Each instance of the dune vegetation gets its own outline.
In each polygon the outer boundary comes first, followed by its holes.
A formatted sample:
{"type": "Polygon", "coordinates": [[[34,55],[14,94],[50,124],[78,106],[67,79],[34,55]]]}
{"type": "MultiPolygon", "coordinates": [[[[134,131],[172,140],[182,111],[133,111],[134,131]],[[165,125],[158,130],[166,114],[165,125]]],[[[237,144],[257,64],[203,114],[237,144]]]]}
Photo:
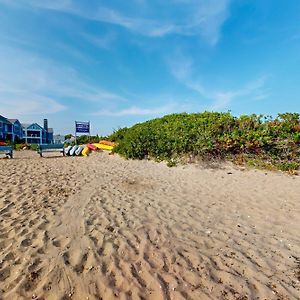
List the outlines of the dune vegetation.
{"type": "Polygon", "coordinates": [[[167,160],[169,167],[185,159],[183,158],[206,160],[214,159],[231,160],[239,164],[248,164],[259,168],[276,169],[292,172],[300,167],[300,113],[283,113],[274,118],[270,116],[256,115],[243,115],[236,117],[229,112],[225,113],[211,112],[189,114],[185,113],[167,115],[163,117],[137,124],[129,128],[119,128],[108,138],[119,143],[114,151],[128,159],[143,159],[147,157],[159,161],[167,160]]]}

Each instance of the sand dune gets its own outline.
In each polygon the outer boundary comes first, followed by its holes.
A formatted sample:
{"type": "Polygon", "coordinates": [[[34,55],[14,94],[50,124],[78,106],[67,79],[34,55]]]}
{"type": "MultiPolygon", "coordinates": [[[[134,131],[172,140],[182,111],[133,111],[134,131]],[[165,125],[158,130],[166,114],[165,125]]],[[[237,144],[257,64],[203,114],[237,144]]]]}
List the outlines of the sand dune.
{"type": "Polygon", "coordinates": [[[300,299],[300,178],[278,173],[238,169],[227,165],[217,169],[212,169],[190,166],[171,168],[149,161],[129,161],[102,153],[94,153],[89,158],[71,157],[40,158],[35,152],[25,151],[16,154],[14,160],[0,159],[0,299],[167,299],[300,299]]]}

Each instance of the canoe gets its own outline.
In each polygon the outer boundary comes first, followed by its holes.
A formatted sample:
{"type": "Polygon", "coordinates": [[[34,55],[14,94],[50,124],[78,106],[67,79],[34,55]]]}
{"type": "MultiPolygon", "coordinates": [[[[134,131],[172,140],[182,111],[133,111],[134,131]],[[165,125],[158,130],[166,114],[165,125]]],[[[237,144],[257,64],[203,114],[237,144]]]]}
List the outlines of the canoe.
{"type": "Polygon", "coordinates": [[[107,145],[100,143],[96,143],[94,144],[93,144],[96,148],[104,150],[109,150],[109,151],[113,150],[114,147],[109,145],[107,145]]]}
{"type": "Polygon", "coordinates": [[[110,141],[104,140],[100,140],[99,143],[100,144],[106,145],[114,147],[115,145],[115,143],[110,141]]]}
{"type": "Polygon", "coordinates": [[[81,154],[82,150],[83,152],[83,147],[79,146],[75,152],[76,156],[82,155],[81,154]]]}
{"type": "Polygon", "coordinates": [[[87,147],[92,151],[96,151],[97,149],[97,147],[93,144],[88,144],[87,147]]]}
{"type": "Polygon", "coordinates": [[[72,148],[72,146],[69,146],[65,148],[64,151],[66,155],[69,155],[69,153],[72,148]]]}
{"type": "Polygon", "coordinates": [[[90,151],[88,147],[87,146],[82,150],[81,154],[86,157],[88,156],[90,151]]]}
{"type": "Polygon", "coordinates": [[[77,150],[78,146],[76,145],[75,144],[69,152],[70,157],[71,156],[75,155],[75,151],[77,150]]]}

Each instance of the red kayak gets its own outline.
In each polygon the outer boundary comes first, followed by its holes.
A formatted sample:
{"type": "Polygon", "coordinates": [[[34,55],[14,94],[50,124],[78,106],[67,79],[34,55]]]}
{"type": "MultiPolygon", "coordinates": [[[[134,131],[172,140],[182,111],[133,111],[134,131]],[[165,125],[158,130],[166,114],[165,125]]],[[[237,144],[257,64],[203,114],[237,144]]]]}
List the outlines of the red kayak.
{"type": "Polygon", "coordinates": [[[96,151],[97,149],[97,147],[96,146],[92,144],[88,144],[87,147],[92,151],[96,151]]]}

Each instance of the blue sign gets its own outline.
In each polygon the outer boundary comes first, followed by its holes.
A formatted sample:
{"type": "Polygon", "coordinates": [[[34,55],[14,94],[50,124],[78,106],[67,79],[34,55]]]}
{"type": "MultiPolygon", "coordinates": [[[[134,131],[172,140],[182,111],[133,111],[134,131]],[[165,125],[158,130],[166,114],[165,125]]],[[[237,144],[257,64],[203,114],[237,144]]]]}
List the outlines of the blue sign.
{"type": "Polygon", "coordinates": [[[76,133],[90,133],[90,122],[81,122],[75,121],[76,133]]]}

